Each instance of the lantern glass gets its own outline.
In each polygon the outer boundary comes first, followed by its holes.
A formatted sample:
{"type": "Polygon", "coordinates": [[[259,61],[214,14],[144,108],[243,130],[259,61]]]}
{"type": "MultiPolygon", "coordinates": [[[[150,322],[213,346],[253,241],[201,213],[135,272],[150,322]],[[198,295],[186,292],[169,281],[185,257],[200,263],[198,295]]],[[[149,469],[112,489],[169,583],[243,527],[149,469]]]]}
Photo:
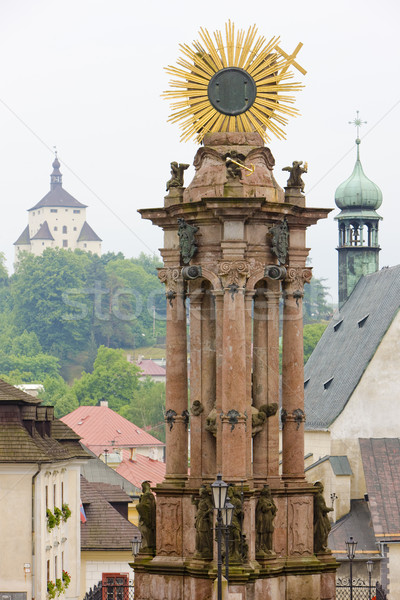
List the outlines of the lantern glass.
{"type": "Polygon", "coordinates": [[[366,563],[368,573],[371,574],[372,574],[373,568],[373,562],[372,560],[368,560],[366,563]]]}
{"type": "Polygon", "coordinates": [[[141,538],[137,535],[135,535],[131,543],[132,547],[132,552],[133,556],[136,556],[138,553],[140,549],[141,545],[141,538]]]}
{"type": "Polygon", "coordinates": [[[358,542],[354,540],[354,539],[351,535],[350,538],[344,543],[346,544],[347,556],[349,560],[353,560],[355,556],[356,547],[358,542]]]}
{"type": "Polygon", "coordinates": [[[213,497],[214,507],[219,510],[223,509],[226,499],[227,494],[228,484],[222,481],[222,475],[218,473],[217,479],[211,486],[213,497]]]}
{"type": "Polygon", "coordinates": [[[232,520],[235,506],[234,508],[233,504],[229,501],[231,500],[227,496],[225,505],[221,512],[222,512],[222,521],[224,526],[226,527],[230,527],[232,523],[232,520]]]}

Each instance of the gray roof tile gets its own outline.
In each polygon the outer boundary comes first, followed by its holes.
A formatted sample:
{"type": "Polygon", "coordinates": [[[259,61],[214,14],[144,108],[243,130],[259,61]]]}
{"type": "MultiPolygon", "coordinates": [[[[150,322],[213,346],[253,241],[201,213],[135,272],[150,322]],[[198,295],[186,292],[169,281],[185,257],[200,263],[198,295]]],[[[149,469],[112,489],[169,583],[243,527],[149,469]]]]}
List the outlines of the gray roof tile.
{"type": "Polygon", "coordinates": [[[327,429],[343,410],[399,309],[400,303],[400,266],[383,269],[373,274],[362,277],[345,304],[329,324],[305,366],[304,381],[308,380],[305,390],[306,429],[327,429]]]}

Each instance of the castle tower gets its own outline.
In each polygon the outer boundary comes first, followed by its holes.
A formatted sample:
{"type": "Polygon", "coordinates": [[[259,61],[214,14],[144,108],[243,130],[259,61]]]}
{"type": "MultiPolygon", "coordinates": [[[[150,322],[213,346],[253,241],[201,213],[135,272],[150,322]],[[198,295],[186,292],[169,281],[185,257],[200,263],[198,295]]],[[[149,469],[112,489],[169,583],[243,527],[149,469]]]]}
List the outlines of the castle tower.
{"type": "Polygon", "coordinates": [[[17,262],[20,252],[26,251],[40,256],[46,248],[79,249],[101,255],[101,240],[86,221],[86,206],[77,200],[62,187],[62,174],[60,170],[60,163],[56,155],[52,164],[53,170],[50,176],[50,191],[36,204],[28,212],[28,224],[15,243],[15,262],[17,262]]]}
{"type": "Polygon", "coordinates": [[[375,272],[379,269],[379,254],[380,250],[378,233],[379,227],[379,222],[382,218],[376,211],[382,203],[382,193],[378,186],[365,176],[361,163],[360,156],[360,148],[359,127],[362,123],[358,117],[353,122],[357,127],[357,137],[356,141],[357,151],[356,162],[352,173],[349,178],[338,187],[335,193],[335,204],[342,210],[335,218],[338,222],[339,239],[338,244],[338,270],[339,308],[346,301],[358,281],[362,276],[375,272]]]}
{"type": "MultiPolygon", "coordinates": [[[[302,301],[304,285],[311,280],[311,269],[305,266],[309,250],[305,244],[307,228],[328,215],[329,209],[306,208],[301,162],[293,162],[286,190],[281,189],[273,176],[274,157],[263,141],[262,128],[252,131],[250,114],[247,121],[233,118],[238,114],[248,114],[249,104],[259,109],[252,94],[252,78],[248,71],[222,65],[208,83],[208,100],[225,117],[215,119],[216,127],[201,133],[202,145],[194,158],[195,176],[186,189],[182,183],[186,164],[171,163],[172,174],[162,208],[140,209],[141,215],[164,230],[163,266],[158,275],[167,288],[166,480],[154,489],[156,500],[156,547],[143,549],[135,559],[135,592],[139,600],[210,600],[215,597],[217,555],[211,512],[210,486],[219,472],[230,486],[229,495],[235,508],[234,525],[230,532],[228,597],[237,600],[262,598],[266,600],[335,600],[335,562],[324,546],[316,547],[314,532],[314,499],[318,490],[304,479],[304,410],[302,301]],[[280,395],[279,349],[279,303],[283,304],[282,407],[279,411],[280,395]],[[276,511],[268,515],[275,527],[267,527],[260,508],[269,492],[276,511]],[[188,351],[190,351],[190,405],[188,401],[188,351]],[[279,421],[282,425],[282,456],[279,449],[279,421]],[[190,472],[188,465],[189,429],[190,433],[190,472]]],[[[270,45],[257,59],[258,65],[278,58],[270,45]]],[[[203,55],[204,72],[208,73],[211,53],[203,55]]],[[[198,44],[192,60],[200,61],[198,44]]],[[[148,522],[142,528],[147,542],[148,522]]],[[[143,516],[145,512],[146,491],[143,495],[143,516]]],[[[279,78],[273,61],[274,78],[279,78]]],[[[196,75],[196,86],[202,79],[196,75]]]]}

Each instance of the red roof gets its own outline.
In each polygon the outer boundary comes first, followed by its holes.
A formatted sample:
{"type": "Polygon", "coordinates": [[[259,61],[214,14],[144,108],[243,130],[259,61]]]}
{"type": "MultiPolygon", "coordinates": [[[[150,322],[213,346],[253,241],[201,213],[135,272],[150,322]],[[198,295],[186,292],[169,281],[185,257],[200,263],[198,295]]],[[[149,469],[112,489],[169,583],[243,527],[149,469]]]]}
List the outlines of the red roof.
{"type": "Polygon", "coordinates": [[[106,406],[81,406],[60,419],[74,431],[82,437],[81,442],[98,456],[102,453],[106,447],[110,452],[113,448],[128,447],[155,446],[163,445],[163,443],[154,437],[106,406]]]}
{"type": "Polygon", "coordinates": [[[147,480],[151,482],[151,485],[155,485],[164,481],[166,469],[166,464],[164,463],[139,454],[136,454],[134,461],[129,459],[129,451],[124,450],[123,453],[123,460],[116,470],[117,472],[134,485],[140,489],[142,482],[147,480]]]}
{"type": "Polygon", "coordinates": [[[166,369],[160,366],[151,359],[139,359],[136,364],[141,369],[142,373],[140,376],[166,376],[166,369]]]}

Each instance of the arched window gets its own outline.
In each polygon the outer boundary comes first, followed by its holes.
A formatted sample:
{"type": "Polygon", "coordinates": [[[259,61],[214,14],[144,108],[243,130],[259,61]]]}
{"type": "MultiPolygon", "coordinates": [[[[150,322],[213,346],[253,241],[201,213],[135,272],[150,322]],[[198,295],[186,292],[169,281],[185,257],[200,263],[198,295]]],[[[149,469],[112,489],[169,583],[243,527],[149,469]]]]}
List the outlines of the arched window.
{"type": "Polygon", "coordinates": [[[62,234],[63,233],[67,233],[67,226],[63,226],[62,234]]]}

